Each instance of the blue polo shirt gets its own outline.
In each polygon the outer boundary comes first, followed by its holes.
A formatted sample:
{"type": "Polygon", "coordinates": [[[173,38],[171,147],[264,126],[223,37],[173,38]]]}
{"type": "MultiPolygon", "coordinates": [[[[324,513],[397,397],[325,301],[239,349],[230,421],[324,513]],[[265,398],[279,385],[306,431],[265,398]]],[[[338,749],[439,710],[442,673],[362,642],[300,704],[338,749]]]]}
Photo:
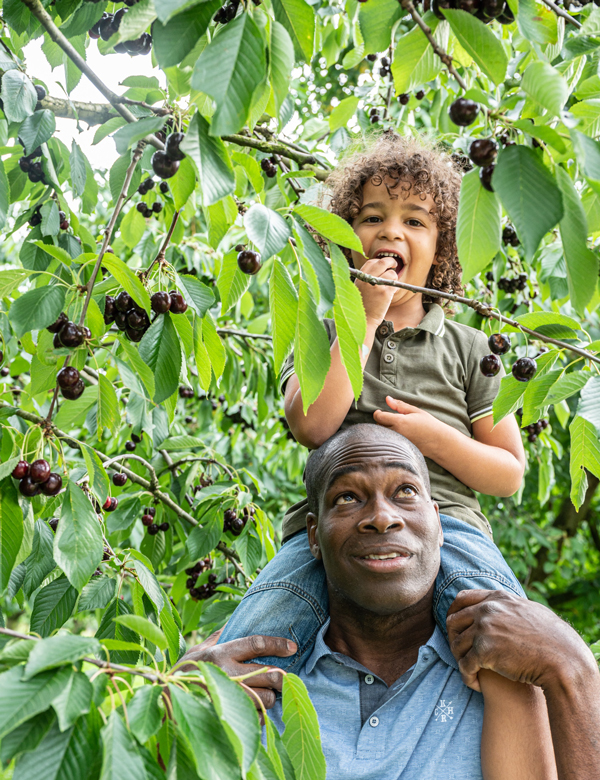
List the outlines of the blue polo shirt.
{"type": "MultiPolygon", "coordinates": [[[[313,651],[298,674],[305,684],[317,712],[326,762],[328,780],[424,780],[437,777],[446,780],[482,780],[480,748],[483,719],[483,696],[463,684],[457,664],[443,635],[437,626],[429,641],[420,648],[417,663],[390,686],[359,663],[345,655],[333,652],[324,642],[329,620],[320,630],[313,651]]],[[[269,714],[279,732],[283,731],[281,699],[279,698],[269,714]]]]}

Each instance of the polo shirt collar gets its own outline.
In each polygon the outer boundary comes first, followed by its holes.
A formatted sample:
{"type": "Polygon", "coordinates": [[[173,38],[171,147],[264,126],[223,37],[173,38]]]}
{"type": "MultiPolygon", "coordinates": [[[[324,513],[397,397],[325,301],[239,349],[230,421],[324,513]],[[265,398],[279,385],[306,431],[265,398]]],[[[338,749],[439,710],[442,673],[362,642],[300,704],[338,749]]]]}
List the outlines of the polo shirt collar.
{"type": "MultiPolygon", "coordinates": [[[[318,632],[313,650],[306,662],[305,669],[306,674],[310,674],[314,669],[318,661],[325,656],[329,655],[334,657],[340,655],[331,650],[325,642],[324,638],[326,634],[330,623],[330,619],[328,619],[318,632]]],[[[436,626],[434,632],[424,646],[432,649],[444,663],[458,671],[458,665],[454,657],[451,652],[448,642],[437,625],[436,626]]]]}
{"type": "Polygon", "coordinates": [[[417,330],[423,330],[438,336],[443,336],[445,331],[445,318],[443,310],[438,304],[425,304],[426,312],[425,316],[416,328],[417,330]]]}

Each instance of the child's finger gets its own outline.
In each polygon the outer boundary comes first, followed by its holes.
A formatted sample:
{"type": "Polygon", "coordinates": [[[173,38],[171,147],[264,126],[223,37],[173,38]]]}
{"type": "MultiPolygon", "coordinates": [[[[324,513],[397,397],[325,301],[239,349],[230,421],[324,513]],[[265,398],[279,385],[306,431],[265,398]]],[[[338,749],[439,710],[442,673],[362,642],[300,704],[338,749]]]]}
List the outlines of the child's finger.
{"type": "Polygon", "coordinates": [[[381,278],[384,273],[388,271],[393,271],[395,277],[396,275],[397,262],[392,257],[385,257],[377,259],[370,260],[362,266],[361,270],[369,275],[381,278]]]}
{"type": "Polygon", "coordinates": [[[419,411],[418,408],[403,401],[394,398],[390,396],[386,396],[386,401],[389,407],[400,413],[409,413],[419,411]]]}
{"type": "Polygon", "coordinates": [[[373,415],[376,423],[384,427],[396,429],[402,419],[400,415],[394,413],[384,412],[380,410],[376,410],[373,415]]]}

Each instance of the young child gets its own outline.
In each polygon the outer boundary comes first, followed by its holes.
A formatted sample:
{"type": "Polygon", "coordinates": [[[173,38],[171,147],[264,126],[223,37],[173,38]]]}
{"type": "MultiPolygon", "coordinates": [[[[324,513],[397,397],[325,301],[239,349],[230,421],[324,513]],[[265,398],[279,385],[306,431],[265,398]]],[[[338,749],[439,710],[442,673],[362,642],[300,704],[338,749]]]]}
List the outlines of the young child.
{"type": "MultiPolygon", "coordinates": [[[[331,345],[331,366],[320,396],[303,415],[301,391],[290,356],[282,372],[286,418],[297,441],[314,450],[339,429],[359,423],[376,423],[396,430],[412,441],[427,458],[433,498],[439,504],[444,540],[434,598],[435,619],[446,635],[446,614],[457,593],[467,588],[502,589],[525,595],[492,539],[491,529],[473,491],[507,497],[518,491],[523,475],[525,459],[520,433],[513,415],[493,427],[492,408],[501,377],[485,378],[478,369],[481,357],[489,352],[484,332],[446,319],[438,300],[400,289],[357,282],[367,318],[367,333],[363,348],[364,387],[357,404],[342,362],[333,319],[325,321],[331,345]]],[[[386,134],[365,152],[351,154],[330,176],[331,210],[349,222],[361,240],[363,253],[347,252],[349,262],[372,276],[445,291],[461,291],[455,232],[461,178],[446,155],[417,141],[386,134]]],[[[283,521],[283,547],[261,573],[223,631],[219,643],[254,633],[291,638],[299,647],[291,658],[265,658],[263,662],[294,671],[311,649],[316,635],[327,618],[327,592],[322,565],[310,553],[306,530],[306,500],[289,509],[283,521]]]]}

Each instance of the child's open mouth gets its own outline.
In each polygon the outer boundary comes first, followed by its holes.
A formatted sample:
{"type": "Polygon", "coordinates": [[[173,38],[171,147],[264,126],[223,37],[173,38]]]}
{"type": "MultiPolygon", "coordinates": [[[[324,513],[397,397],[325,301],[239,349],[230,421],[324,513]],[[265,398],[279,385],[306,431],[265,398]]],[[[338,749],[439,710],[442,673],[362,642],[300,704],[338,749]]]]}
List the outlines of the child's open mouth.
{"type": "Polygon", "coordinates": [[[375,254],[375,258],[390,257],[396,261],[396,272],[398,277],[400,276],[405,266],[405,263],[400,253],[395,252],[391,250],[382,250],[375,254]]]}

